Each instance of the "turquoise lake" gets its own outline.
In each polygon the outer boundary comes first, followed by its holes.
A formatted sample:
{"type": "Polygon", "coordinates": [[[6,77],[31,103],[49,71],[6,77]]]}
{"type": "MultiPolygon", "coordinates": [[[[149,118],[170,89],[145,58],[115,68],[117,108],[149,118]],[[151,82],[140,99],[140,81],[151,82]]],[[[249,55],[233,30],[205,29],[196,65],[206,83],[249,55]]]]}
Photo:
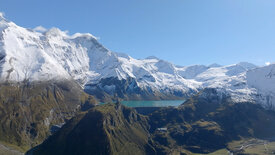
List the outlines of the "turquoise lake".
{"type": "MultiPolygon", "coordinates": [[[[178,106],[183,103],[184,103],[185,100],[160,100],[158,101],[122,101],[121,103],[126,106],[129,107],[163,107],[174,106],[178,106]]],[[[101,104],[103,104],[102,102],[101,104]]]]}

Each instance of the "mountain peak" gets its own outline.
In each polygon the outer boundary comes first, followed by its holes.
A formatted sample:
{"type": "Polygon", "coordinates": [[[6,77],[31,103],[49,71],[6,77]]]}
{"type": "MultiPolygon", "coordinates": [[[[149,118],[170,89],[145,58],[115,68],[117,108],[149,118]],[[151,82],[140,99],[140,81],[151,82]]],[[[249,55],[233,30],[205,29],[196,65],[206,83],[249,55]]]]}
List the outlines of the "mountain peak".
{"type": "Polygon", "coordinates": [[[47,37],[48,36],[55,36],[53,37],[60,36],[67,36],[67,31],[63,31],[58,28],[54,27],[50,29],[46,32],[47,37]]]}
{"type": "Polygon", "coordinates": [[[257,66],[251,63],[247,62],[239,62],[237,65],[241,66],[247,69],[252,69],[257,68],[257,66]]]}
{"type": "Polygon", "coordinates": [[[155,56],[149,56],[145,58],[148,59],[154,59],[159,60],[159,58],[155,56]]]}
{"type": "Polygon", "coordinates": [[[7,28],[8,27],[12,26],[10,25],[15,25],[15,24],[11,22],[4,17],[4,13],[0,12],[0,31],[1,31],[7,28]]]}
{"type": "Polygon", "coordinates": [[[221,67],[221,65],[216,63],[212,63],[214,64],[210,64],[208,67],[212,68],[217,67],[221,67]]]}
{"type": "Polygon", "coordinates": [[[49,31],[47,29],[42,26],[38,26],[33,29],[34,31],[43,33],[49,31]]]}
{"type": "Polygon", "coordinates": [[[76,33],[72,35],[72,38],[77,38],[79,37],[82,38],[80,37],[85,38],[94,38],[92,39],[98,40],[98,38],[89,33],[76,33]]]}

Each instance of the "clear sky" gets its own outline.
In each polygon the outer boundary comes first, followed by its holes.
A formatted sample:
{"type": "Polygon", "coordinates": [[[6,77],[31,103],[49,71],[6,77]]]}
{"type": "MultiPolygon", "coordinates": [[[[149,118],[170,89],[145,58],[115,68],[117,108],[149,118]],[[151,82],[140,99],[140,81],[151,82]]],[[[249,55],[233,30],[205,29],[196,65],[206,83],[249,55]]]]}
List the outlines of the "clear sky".
{"type": "Polygon", "coordinates": [[[275,0],[0,0],[0,11],[5,13],[6,18],[13,21],[20,26],[31,28],[41,25],[46,28],[57,27],[63,30],[68,30],[70,34],[78,32],[88,32],[99,38],[99,41],[106,47],[113,51],[126,53],[136,58],[143,58],[153,55],[179,65],[204,64],[218,63],[225,65],[245,61],[254,63],[259,65],[263,65],[267,62],[275,62],[275,0]]]}

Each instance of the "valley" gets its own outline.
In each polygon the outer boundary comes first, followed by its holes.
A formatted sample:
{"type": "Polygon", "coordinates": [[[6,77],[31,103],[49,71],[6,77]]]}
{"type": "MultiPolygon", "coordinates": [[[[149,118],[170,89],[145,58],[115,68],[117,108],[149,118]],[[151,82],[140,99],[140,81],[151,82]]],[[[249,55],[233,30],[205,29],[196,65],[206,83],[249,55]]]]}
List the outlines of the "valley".
{"type": "Polygon", "coordinates": [[[197,95],[189,99],[183,104],[177,107],[163,107],[144,115],[137,113],[134,109],[126,107],[119,103],[97,106],[71,120],[72,122],[62,127],[59,131],[44,142],[31,150],[26,154],[66,154],[61,151],[76,151],[80,154],[98,154],[93,151],[108,151],[102,154],[129,154],[129,150],[136,150],[136,154],[218,154],[222,152],[229,151],[235,154],[244,154],[254,149],[265,154],[269,154],[273,147],[273,140],[268,138],[275,136],[275,124],[273,121],[275,118],[275,112],[264,110],[261,106],[251,103],[231,103],[230,99],[226,96],[219,101],[219,97],[214,90],[203,90],[197,95]],[[108,149],[99,147],[95,150],[91,150],[98,144],[93,144],[95,141],[87,141],[87,139],[97,139],[101,137],[97,133],[99,132],[108,135],[106,141],[102,141],[102,146],[109,146],[108,149]],[[91,145],[91,147],[78,145],[83,140],[88,142],[84,144],[91,145]],[[68,140],[71,136],[76,134],[78,138],[73,140],[68,140]],[[96,125],[101,128],[87,128],[88,123],[91,127],[96,125]],[[269,151],[260,149],[265,146],[270,149],[269,151]],[[212,98],[202,98],[206,94],[212,98]],[[135,140],[132,139],[134,135],[138,135],[135,140]],[[125,145],[129,147],[119,147],[125,145]],[[55,152],[58,148],[60,152],[55,152]],[[99,118],[93,115],[99,115],[99,118]]]}
{"type": "Polygon", "coordinates": [[[237,153],[250,154],[265,154],[269,155],[274,154],[275,150],[275,141],[273,140],[269,140],[251,139],[243,139],[245,140],[231,142],[229,145],[229,150],[230,148],[231,152],[237,153]]]}

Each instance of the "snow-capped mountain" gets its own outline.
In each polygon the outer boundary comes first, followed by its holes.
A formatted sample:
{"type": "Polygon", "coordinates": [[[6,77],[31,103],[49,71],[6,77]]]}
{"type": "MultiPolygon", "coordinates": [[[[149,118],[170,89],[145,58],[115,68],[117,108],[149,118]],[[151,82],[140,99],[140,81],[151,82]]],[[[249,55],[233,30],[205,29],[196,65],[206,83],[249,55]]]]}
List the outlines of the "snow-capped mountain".
{"type": "Polygon", "coordinates": [[[1,47],[1,81],[25,81],[23,80],[33,81],[46,80],[60,78],[69,78],[71,77],[79,82],[83,87],[87,84],[93,84],[98,82],[102,79],[113,77],[119,78],[118,80],[130,78],[134,78],[137,82],[139,87],[145,87],[150,86],[153,90],[158,89],[166,89],[172,87],[174,89],[185,90],[193,89],[195,90],[199,87],[200,83],[193,80],[187,80],[178,74],[177,69],[174,65],[168,62],[154,58],[150,58],[142,60],[135,59],[127,55],[110,51],[104,47],[90,34],[75,34],[71,36],[56,28],[53,28],[47,31],[41,33],[30,29],[26,29],[15,24],[1,17],[0,25],[1,47]]]}
{"type": "Polygon", "coordinates": [[[258,102],[262,103],[266,107],[270,109],[275,109],[275,64],[272,64],[270,65],[252,70],[251,70],[246,73],[247,79],[247,85],[251,87],[256,89],[255,97],[254,97],[257,101],[258,102]]]}
{"type": "Polygon", "coordinates": [[[89,34],[79,34],[69,35],[65,32],[55,28],[49,30],[33,29],[28,29],[21,27],[6,19],[1,14],[0,19],[0,78],[1,82],[44,81],[53,80],[72,79],[76,81],[85,89],[92,94],[100,91],[113,96],[124,98],[124,94],[130,94],[136,98],[141,98],[144,96],[163,96],[160,98],[182,97],[197,92],[203,88],[216,88],[231,94],[233,99],[239,101],[263,101],[265,105],[273,105],[272,99],[274,98],[275,88],[274,82],[275,78],[275,65],[263,67],[258,67],[252,64],[244,62],[227,66],[222,66],[215,64],[208,66],[201,65],[187,66],[177,66],[173,64],[155,57],[149,57],[145,59],[135,59],[125,54],[113,52],[101,45],[93,35],[89,34]]]}

